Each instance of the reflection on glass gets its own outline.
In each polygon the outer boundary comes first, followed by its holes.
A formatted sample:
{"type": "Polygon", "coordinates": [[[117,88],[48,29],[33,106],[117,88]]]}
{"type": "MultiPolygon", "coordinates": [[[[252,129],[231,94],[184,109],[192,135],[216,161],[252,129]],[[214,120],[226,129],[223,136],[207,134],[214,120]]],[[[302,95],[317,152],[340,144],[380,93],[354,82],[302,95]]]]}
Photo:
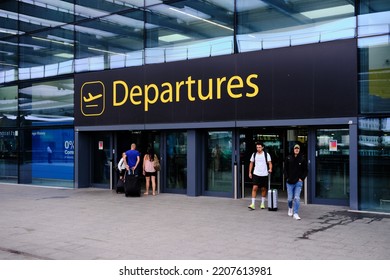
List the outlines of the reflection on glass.
{"type": "Polygon", "coordinates": [[[207,191],[226,192],[231,192],[233,187],[232,172],[232,131],[209,131],[208,134],[208,152],[207,169],[208,179],[206,189],[207,191]]]}
{"type": "Polygon", "coordinates": [[[389,36],[387,35],[381,40],[377,40],[383,36],[372,37],[363,39],[359,39],[360,71],[359,75],[360,107],[361,113],[386,113],[390,112],[390,63],[388,55],[390,52],[389,36]]]}
{"type": "Polygon", "coordinates": [[[0,133],[0,182],[17,183],[18,159],[18,150],[17,131],[9,130],[1,130],[0,133]]]}
{"type": "Polygon", "coordinates": [[[360,202],[359,209],[375,211],[390,212],[390,180],[389,176],[390,164],[390,118],[363,118],[359,120],[359,190],[360,202]]]}
{"type": "Polygon", "coordinates": [[[282,47],[322,42],[339,39],[354,38],[355,34],[356,20],[354,17],[355,8],[353,4],[349,1],[342,0],[334,2],[328,1],[322,5],[313,5],[312,1],[304,1],[296,0],[293,5],[290,1],[281,1],[269,3],[262,1],[237,1],[238,24],[237,29],[237,36],[239,51],[241,52],[282,47]]]}
{"type": "Polygon", "coordinates": [[[22,156],[20,171],[20,183],[51,186],[73,187],[74,177],[74,133],[73,129],[38,129],[36,130],[24,130],[21,140],[22,156]]]}
{"type": "Polygon", "coordinates": [[[48,31],[26,35],[20,36],[19,53],[19,79],[23,80],[28,79],[48,77],[56,76],[60,74],[73,73],[73,67],[65,68],[61,67],[61,63],[71,63],[74,57],[74,27],[71,25],[61,28],[53,28],[48,31]]]}
{"type": "Polygon", "coordinates": [[[349,129],[317,129],[316,162],[316,190],[315,195],[317,198],[330,199],[349,199],[349,129]]]}
{"type": "Polygon", "coordinates": [[[166,167],[167,181],[166,183],[167,189],[176,190],[185,190],[187,187],[187,132],[172,132],[167,134],[166,142],[166,153],[167,151],[166,160],[166,167]]]}
{"type": "Polygon", "coordinates": [[[12,87],[8,87],[0,88],[0,127],[5,127],[16,126],[17,124],[17,113],[18,109],[17,100],[17,87],[15,86],[10,86],[12,87]]]}
{"type": "Polygon", "coordinates": [[[233,52],[234,14],[232,8],[234,8],[234,0],[228,0],[218,3],[213,1],[209,2],[184,0],[169,4],[152,5],[148,7],[146,16],[147,26],[147,35],[145,55],[146,63],[158,63],[162,62],[182,60],[226,54],[230,54],[233,52]]]}
{"type": "Polygon", "coordinates": [[[23,85],[19,90],[19,97],[20,119],[22,126],[37,125],[41,123],[49,123],[53,125],[64,124],[73,124],[74,116],[74,84],[72,79],[65,80],[62,80],[23,85]]]}
{"type": "Polygon", "coordinates": [[[94,135],[92,151],[92,155],[93,159],[92,161],[93,165],[93,182],[97,187],[99,184],[108,185],[110,181],[110,165],[109,161],[111,160],[111,150],[110,135],[100,134],[101,133],[94,135]]]}

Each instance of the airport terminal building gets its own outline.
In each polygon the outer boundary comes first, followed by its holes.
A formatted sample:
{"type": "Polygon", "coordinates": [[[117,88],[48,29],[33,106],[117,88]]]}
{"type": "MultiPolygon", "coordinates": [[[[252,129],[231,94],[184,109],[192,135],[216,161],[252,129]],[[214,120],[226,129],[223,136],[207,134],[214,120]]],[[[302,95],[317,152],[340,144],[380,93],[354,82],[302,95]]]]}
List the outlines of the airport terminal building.
{"type": "Polygon", "coordinates": [[[161,160],[161,170],[158,175],[159,192],[193,196],[212,196],[236,199],[250,197],[251,185],[248,175],[249,160],[257,141],[262,141],[273,161],[272,187],[285,192],[283,169],[284,159],[296,143],[300,144],[310,166],[303,195],[306,204],[344,205],[356,210],[390,213],[390,0],[341,0],[323,1],[301,0],[65,0],[4,0],[0,5],[0,183],[8,183],[73,188],[95,187],[111,190],[117,179],[114,167],[121,156],[134,142],[143,156],[148,146],[153,146],[161,160]]]}

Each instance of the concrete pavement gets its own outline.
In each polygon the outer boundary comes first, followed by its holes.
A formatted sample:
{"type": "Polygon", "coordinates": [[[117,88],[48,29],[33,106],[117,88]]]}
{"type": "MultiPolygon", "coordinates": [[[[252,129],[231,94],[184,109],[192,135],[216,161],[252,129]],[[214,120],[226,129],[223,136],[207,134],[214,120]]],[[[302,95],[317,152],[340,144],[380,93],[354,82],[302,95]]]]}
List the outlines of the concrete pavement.
{"type": "Polygon", "coordinates": [[[390,260],[390,215],[359,213],[349,212],[347,207],[316,205],[301,205],[300,215],[303,220],[297,221],[287,216],[287,201],[279,201],[279,209],[276,213],[264,210],[249,211],[247,207],[249,200],[211,197],[191,197],[175,194],[160,194],[156,196],[143,196],[139,198],[128,198],[114,191],[97,189],[57,189],[8,184],[0,184],[0,260],[31,260],[35,259],[52,260],[122,260],[155,259],[166,260],[181,259],[185,260],[244,259],[287,260],[293,259],[306,260],[339,260],[343,259],[350,260],[368,259],[373,260],[390,260]]]}

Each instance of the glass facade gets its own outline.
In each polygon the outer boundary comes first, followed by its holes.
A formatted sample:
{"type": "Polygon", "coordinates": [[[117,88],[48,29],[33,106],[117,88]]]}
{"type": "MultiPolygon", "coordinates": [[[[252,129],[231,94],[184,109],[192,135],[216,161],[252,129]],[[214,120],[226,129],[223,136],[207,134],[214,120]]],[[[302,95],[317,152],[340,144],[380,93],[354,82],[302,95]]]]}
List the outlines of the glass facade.
{"type": "Polygon", "coordinates": [[[377,0],[371,1],[365,0],[360,2],[358,20],[358,46],[360,63],[359,64],[359,79],[360,111],[358,144],[359,164],[359,208],[365,210],[383,211],[388,212],[390,209],[390,179],[388,173],[390,161],[389,139],[390,125],[389,121],[390,105],[390,63],[389,59],[390,47],[390,2],[377,0]]]}
{"type": "Polygon", "coordinates": [[[264,1],[237,1],[237,16],[238,20],[237,31],[237,42],[240,52],[291,46],[322,42],[339,39],[354,38],[356,23],[354,16],[355,8],[352,1],[325,1],[321,2],[315,1],[281,1],[268,3],[264,1]]]}
{"type": "Polygon", "coordinates": [[[390,166],[390,118],[361,118],[359,122],[359,168],[360,180],[359,184],[360,188],[360,207],[365,210],[386,211],[390,211],[390,178],[388,174],[390,166]]]}
{"type": "Polygon", "coordinates": [[[232,166],[232,131],[209,131],[208,134],[208,149],[207,170],[208,178],[206,187],[206,191],[221,192],[231,192],[232,188],[233,177],[232,166]]]}
{"type": "MultiPolygon", "coordinates": [[[[234,54],[321,43],[338,40],[353,39],[357,40],[359,98],[358,151],[358,178],[359,208],[367,210],[386,210],[389,191],[388,176],[386,172],[388,165],[388,121],[390,117],[390,44],[390,1],[384,0],[285,1],[191,0],[171,1],[147,0],[143,1],[123,0],[64,0],[58,1],[4,0],[0,4],[0,181],[22,183],[72,187],[74,182],[74,74],[89,72],[234,54]],[[63,170],[48,177],[41,172],[45,165],[63,170]]],[[[186,175],[187,134],[183,132],[167,132],[167,143],[171,142],[177,149],[173,150],[167,147],[167,157],[172,156],[181,160],[180,164],[171,165],[172,161],[167,161],[167,189],[187,189],[186,182],[182,177],[186,175]]],[[[224,171],[225,162],[218,166],[213,157],[213,150],[217,145],[226,146],[226,142],[216,143],[209,134],[203,169],[209,170],[204,189],[214,191],[215,170],[224,171]]],[[[348,190],[330,196],[347,197],[348,190]]],[[[226,190],[232,186],[218,185],[219,190],[226,190]]],[[[231,169],[224,176],[231,177],[231,169]]],[[[234,131],[229,137],[234,138],[234,131]]]]}

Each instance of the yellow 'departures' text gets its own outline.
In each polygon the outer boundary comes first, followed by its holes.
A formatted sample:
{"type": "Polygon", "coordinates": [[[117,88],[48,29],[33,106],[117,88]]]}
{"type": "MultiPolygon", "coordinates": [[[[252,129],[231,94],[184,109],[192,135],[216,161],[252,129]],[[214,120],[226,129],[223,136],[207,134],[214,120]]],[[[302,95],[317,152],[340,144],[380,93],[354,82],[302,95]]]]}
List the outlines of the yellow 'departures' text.
{"type": "Polygon", "coordinates": [[[237,75],[229,77],[210,78],[206,81],[200,79],[196,80],[189,76],[185,80],[174,82],[164,82],[159,85],[155,84],[139,85],[135,85],[129,86],[124,80],[115,80],[113,83],[113,106],[118,107],[129,103],[136,106],[143,106],[144,112],[149,111],[150,107],[158,102],[165,103],[171,103],[175,102],[179,103],[185,100],[192,102],[205,102],[209,100],[220,99],[225,95],[233,99],[248,98],[252,98],[259,95],[258,74],[251,74],[243,78],[237,75]]]}

